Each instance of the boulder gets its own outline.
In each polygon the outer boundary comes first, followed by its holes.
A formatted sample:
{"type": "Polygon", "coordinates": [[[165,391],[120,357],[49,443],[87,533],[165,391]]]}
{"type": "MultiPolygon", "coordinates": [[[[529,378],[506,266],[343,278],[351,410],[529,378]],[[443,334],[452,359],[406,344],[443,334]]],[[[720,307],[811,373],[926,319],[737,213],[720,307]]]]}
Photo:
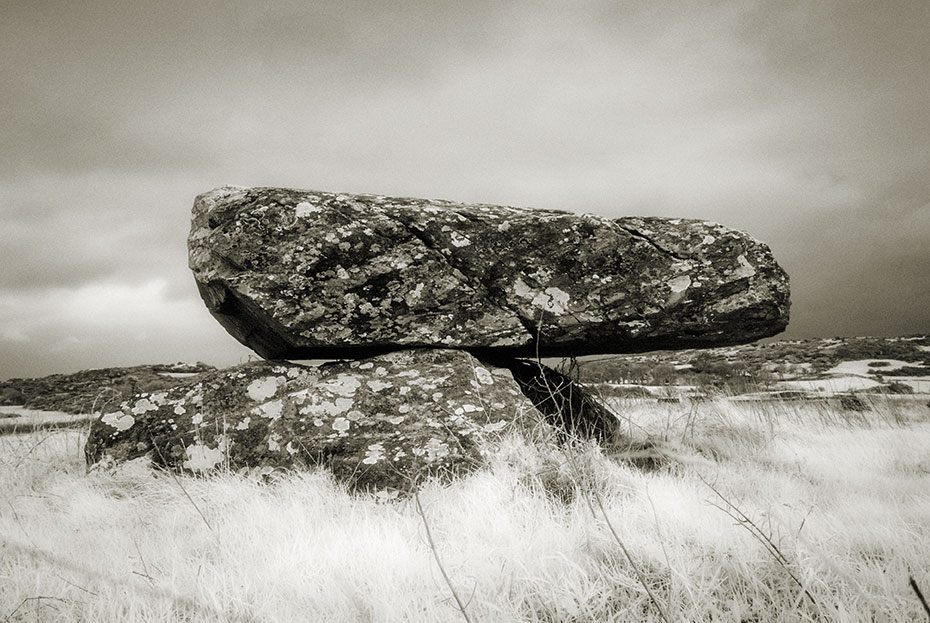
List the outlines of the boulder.
{"type": "MultiPolygon", "coordinates": [[[[427,476],[453,476],[483,464],[483,457],[504,434],[516,430],[526,435],[549,434],[561,419],[551,412],[556,403],[534,407],[508,369],[481,363],[466,352],[452,349],[418,349],[392,352],[367,359],[311,366],[281,361],[256,362],[218,371],[166,390],[137,394],[114,411],[102,414],[93,425],[85,450],[89,465],[120,463],[147,456],[156,466],[192,472],[254,468],[299,468],[324,465],[352,489],[407,490],[427,476]]],[[[605,436],[616,427],[616,418],[587,427],[605,436]]]]}
{"type": "Polygon", "coordinates": [[[657,218],[611,218],[558,211],[288,189],[223,187],[196,198],[189,241],[189,263],[208,310],[233,336],[265,358],[305,359],[366,357],[405,347],[449,347],[497,357],[581,355],[744,343],[781,332],[788,321],[789,295],[787,275],[775,262],[768,247],[745,234],[705,221],[657,218]]]}

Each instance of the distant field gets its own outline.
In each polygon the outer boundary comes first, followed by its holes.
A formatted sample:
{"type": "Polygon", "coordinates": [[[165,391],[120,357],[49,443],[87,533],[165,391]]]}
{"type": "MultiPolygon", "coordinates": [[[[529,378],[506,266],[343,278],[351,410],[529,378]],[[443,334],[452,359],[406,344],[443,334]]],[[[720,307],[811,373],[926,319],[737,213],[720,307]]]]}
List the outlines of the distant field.
{"type": "Polygon", "coordinates": [[[0,616],[9,621],[455,621],[885,621],[917,621],[927,619],[908,578],[930,594],[930,411],[924,398],[868,396],[862,410],[845,410],[826,402],[737,402],[722,398],[695,403],[624,399],[613,402],[631,435],[660,441],[670,458],[666,467],[644,472],[624,462],[623,448],[529,446],[514,438],[493,458],[492,467],[450,486],[430,485],[415,499],[389,501],[348,495],[322,473],[272,475],[268,484],[258,474],[226,474],[209,478],[173,477],[130,464],[116,471],[85,473],[82,430],[46,430],[0,436],[0,616]]]}

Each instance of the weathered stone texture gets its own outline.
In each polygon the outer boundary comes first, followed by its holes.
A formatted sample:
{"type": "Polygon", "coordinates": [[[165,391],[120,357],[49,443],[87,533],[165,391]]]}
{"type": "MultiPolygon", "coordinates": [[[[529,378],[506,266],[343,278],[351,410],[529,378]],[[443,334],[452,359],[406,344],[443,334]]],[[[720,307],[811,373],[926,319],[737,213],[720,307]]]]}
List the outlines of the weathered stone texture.
{"type": "Polygon", "coordinates": [[[702,221],[654,218],[608,218],[555,211],[285,189],[223,187],[196,198],[189,241],[190,265],[208,309],[232,335],[264,357],[294,359],[360,357],[399,348],[440,346],[508,356],[561,356],[742,343],[778,333],[788,324],[788,279],[766,246],[742,233],[702,221]]]}
{"type": "Polygon", "coordinates": [[[296,468],[323,464],[350,487],[406,490],[428,475],[446,476],[464,472],[482,464],[484,454],[500,436],[516,427],[527,435],[548,428],[545,418],[524,396],[509,370],[480,363],[466,352],[448,349],[420,349],[394,352],[363,360],[310,366],[278,361],[252,363],[215,372],[197,381],[159,392],[138,394],[114,412],[103,414],[94,424],[85,450],[89,464],[121,462],[145,456],[158,466],[195,472],[245,468],[296,468]]]}

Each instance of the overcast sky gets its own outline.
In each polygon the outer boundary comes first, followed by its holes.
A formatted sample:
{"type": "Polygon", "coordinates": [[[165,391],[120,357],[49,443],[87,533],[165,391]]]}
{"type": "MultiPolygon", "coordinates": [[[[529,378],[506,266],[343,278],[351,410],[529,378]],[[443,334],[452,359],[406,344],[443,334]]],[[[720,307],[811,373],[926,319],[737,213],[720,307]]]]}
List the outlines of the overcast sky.
{"type": "Polygon", "coordinates": [[[697,217],[739,228],[768,243],[792,279],[792,320],[785,337],[930,333],[930,1],[902,2],[605,2],[391,1],[238,2],[5,0],[0,30],[0,379],[108,366],[187,360],[229,365],[250,354],[209,317],[187,268],[186,239],[193,196],[222,184],[265,185],[414,196],[591,212],[607,216],[638,215],[697,217]]]}

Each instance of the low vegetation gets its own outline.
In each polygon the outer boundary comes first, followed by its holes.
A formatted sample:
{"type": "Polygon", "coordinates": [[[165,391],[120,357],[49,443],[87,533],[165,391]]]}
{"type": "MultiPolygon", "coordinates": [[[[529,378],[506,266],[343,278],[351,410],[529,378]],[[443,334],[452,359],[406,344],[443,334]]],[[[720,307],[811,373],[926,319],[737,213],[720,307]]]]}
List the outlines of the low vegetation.
{"type": "Polygon", "coordinates": [[[350,496],[323,473],[229,473],[202,479],[155,473],[131,463],[116,470],[86,473],[82,451],[85,430],[37,431],[0,437],[0,616],[9,621],[578,621],[918,621],[927,617],[914,587],[930,593],[930,414],[924,399],[892,395],[859,395],[865,410],[843,410],[834,402],[713,400],[675,403],[632,397],[613,400],[629,436],[658,442],[664,457],[657,469],[642,470],[625,447],[532,445],[513,437],[493,456],[491,467],[451,485],[430,484],[415,497],[350,496]]]}
{"type": "Polygon", "coordinates": [[[71,374],[58,374],[37,378],[17,378],[0,381],[0,406],[21,406],[27,409],[64,412],[75,414],[84,414],[113,407],[137,392],[143,391],[148,392],[156,391],[176,385],[179,377],[186,377],[214,370],[212,366],[203,363],[191,364],[178,363],[171,365],[160,364],[118,368],[105,368],[86,370],[71,374]]]}

